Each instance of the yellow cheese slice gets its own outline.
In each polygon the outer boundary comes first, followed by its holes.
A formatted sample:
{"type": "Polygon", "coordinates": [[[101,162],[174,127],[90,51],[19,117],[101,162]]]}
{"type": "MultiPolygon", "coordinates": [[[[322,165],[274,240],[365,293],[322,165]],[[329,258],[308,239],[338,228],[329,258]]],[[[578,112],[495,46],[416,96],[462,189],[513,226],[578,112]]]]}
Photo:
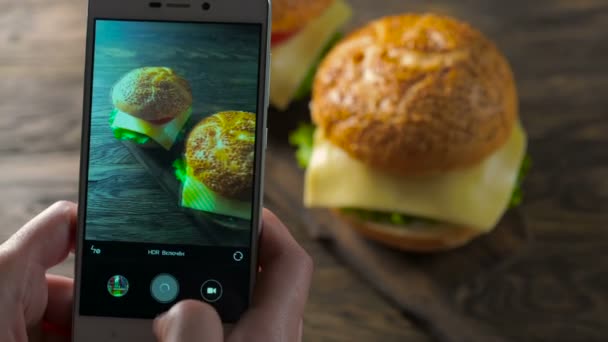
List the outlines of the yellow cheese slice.
{"type": "Polygon", "coordinates": [[[308,207],[356,208],[408,214],[466,226],[485,232],[491,230],[497,223],[506,210],[514,188],[521,163],[524,157],[527,142],[525,134],[519,122],[514,128],[508,141],[500,148],[475,167],[424,177],[401,177],[374,170],[361,162],[352,158],[348,154],[325,139],[318,129],[315,138],[315,145],[309,166],[306,172],[304,202],[308,207]]]}
{"type": "Polygon", "coordinates": [[[166,124],[160,125],[151,124],[150,122],[137,118],[127,113],[118,110],[112,125],[114,127],[126,129],[132,131],[146,135],[158,143],[167,150],[170,150],[181,130],[189,118],[192,112],[191,107],[188,110],[182,113],[166,124]]]}
{"type": "Polygon", "coordinates": [[[250,201],[243,201],[233,200],[219,195],[213,192],[201,182],[189,175],[183,185],[181,206],[184,207],[223,215],[236,217],[249,220],[251,216],[252,205],[250,201]]]}
{"type": "Polygon", "coordinates": [[[298,33],[287,41],[272,49],[271,72],[270,78],[271,82],[270,102],[277,108],[282,110],[286,109],[300,85],[305,78],[310,68],[314,64],[325,45],[348,20],[352,14],[352,10],[344,0],[335,0],[319,17],[311,21],[298,33]]]}

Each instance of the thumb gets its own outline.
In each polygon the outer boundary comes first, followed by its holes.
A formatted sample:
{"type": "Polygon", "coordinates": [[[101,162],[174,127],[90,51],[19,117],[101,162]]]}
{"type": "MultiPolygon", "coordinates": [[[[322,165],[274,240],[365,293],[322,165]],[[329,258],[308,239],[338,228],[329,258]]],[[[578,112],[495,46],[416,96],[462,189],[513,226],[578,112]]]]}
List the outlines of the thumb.
{"type": "Polygon", "coordinates": [[[213,307],[205,303],[194,300],[187,300],[179,303],[174,306],[165,314],[157,318],[154,322],[154,332],[159,342],[183,342],[194,341],[217,342],[223,341],[223,327],[219,316],[213,307]]]}
{"type": "Polygon", "coordinates": [[[26,224],[1,246],[6,251],[10,251],[15,253],[28,261],[36,263],[47,269],[62,261],[69,253],[75,242],[75,236],[77,216],[77,208],[76,204],[65,201],[60,201],[51,206],[26,224]]]}

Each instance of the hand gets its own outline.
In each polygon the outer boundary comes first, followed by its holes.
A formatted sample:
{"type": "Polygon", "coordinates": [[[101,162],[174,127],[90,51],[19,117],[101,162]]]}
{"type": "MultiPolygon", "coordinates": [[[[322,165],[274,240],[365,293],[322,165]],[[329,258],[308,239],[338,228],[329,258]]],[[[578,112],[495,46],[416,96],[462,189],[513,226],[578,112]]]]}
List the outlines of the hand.
{"type": "MultiPolygon", "coordinates": [[[[312,275],[313,263],[309,255],[299,246],[279,219],[266,209],[263,215],[263,229],[260,240],[259,251],[260,272],[258,274],[251,307],[228,335],[227,340],[232,342],[245,341],[300,341],[302,336],[303,312],[308,295],[312,275]]],[[[215,342],[224,340],[224,333],[218,313],[210,306],[199,301],[189,300],[178,303],[169,311],[155,320],[153,329],[160,342],[179,342],[196,341],[215,342]]]]}
{"type": "MultiPolygon", "coordinates": [[[[0,247],[0,340],[12,342],[28,341],[27,329],[43,322],[57,332],[69,334],[71,324],[72,312],[73,280],[67,278],[53,275],[45,275],[48,269],[63,261],[72,249],[75,237],[77,210],[76,204],[69,202],[57,202],[30,221],[4,243],[0,247]]],[[[54,335],[49,330],[48,335],[54,335]]]]}

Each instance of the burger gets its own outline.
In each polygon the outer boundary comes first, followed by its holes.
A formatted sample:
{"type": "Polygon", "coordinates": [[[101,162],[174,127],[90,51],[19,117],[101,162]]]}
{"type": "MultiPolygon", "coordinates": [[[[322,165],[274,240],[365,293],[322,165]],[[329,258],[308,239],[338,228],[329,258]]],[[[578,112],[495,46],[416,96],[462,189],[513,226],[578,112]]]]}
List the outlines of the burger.
{"type": "Polygon", "coordinates": [[[167,150],[171,149],[183,130],[192,113],[192,92],[189,83],[170,68],[164,67],[143,67],[131,71],[122,77],[114,86],[111,93],[112,101],[114,108],[111,113],[109,122],[114,135],[118,139],[132,142],[145,147],[151,147],[160,146],[167,150]]]}
{"type": "Polygon", "coordinates": [[[306,207],[330,208],[363,236],[405,251],[428,252],[456,248],[493,229],[507,209],[521,203],[521,182],[530,164],[526,156],[527,137],[518,117],[518,100],[512,72],[506,59],[489,39],[467,24],[448,17],[430,14],[407,14],[379,19],[356,31],[335,47],[322,63],[315,78],[311,106],[312,121],[317,127],[303,126],[291,135],[291,143],[300,146],[297,156],[301,165],[306,166],[304,200],[306,207]]]}
{"type": "Polygon", "coordinates": [[[182,183],[181,206],[187,208],[246,219],[251,218],[251,210],[254,161],[256,117],[254,113],[238,111],[224,111],[212,115],[199,122],[190,132],[186,140],[184,156],[173,163],[177,179],[182,183]]]}
{"type": "Polygon", "coordinates": [[[272,42],[271,86],[270,101],[273,106],[280,110],[285,110],[292,101],[302,99],[309,95],[316,68],[324,55],[341,37],[340,29],[347,22],[351,15],[351,9],[344,0],[273,0],[272,5],[273,16],[272,23],[272,42]]]}

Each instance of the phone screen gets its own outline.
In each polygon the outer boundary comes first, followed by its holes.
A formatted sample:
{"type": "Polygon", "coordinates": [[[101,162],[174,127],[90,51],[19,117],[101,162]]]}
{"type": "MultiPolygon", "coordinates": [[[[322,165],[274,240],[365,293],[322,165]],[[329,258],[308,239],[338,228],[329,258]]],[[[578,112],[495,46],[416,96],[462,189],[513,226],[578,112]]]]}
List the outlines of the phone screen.
{"type": "Polygon", "coordinates": [[[256,128],[259,123],[261,25],[252,24],[109,20],[95,19],[93,48],[89,128],[89,148],[85,158],[86,176],[81,203],[85,205],[81,265],[79,313],[85,316],[137,318],[153,318],[181,300],[189,298],[202,300],[214,305],[225,322],[237,321],[249,303],[251,247],[254,228],[254,212],[259,209],[255,193],[257,149],[256,128]]]}

